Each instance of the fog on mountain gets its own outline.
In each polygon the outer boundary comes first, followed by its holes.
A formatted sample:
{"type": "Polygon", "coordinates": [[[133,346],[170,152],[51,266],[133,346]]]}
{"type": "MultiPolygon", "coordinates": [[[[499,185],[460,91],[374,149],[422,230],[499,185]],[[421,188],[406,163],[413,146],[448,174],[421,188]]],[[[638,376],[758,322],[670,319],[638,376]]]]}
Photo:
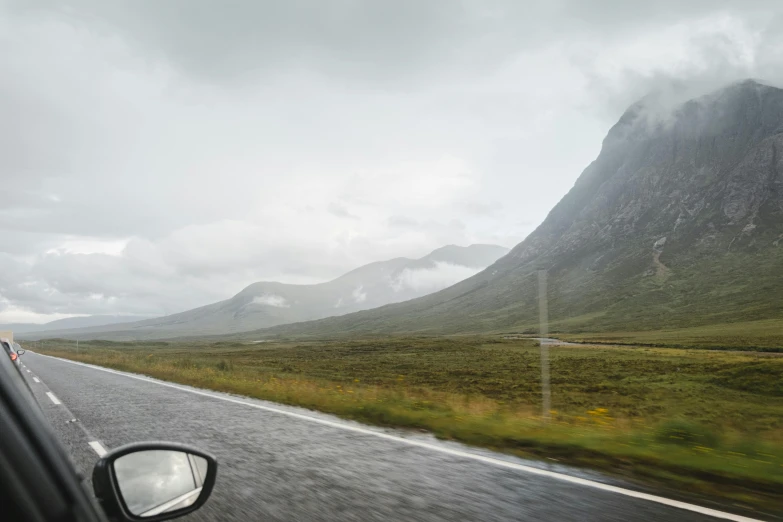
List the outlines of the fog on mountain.
{"type": "Polygon", "coordinates": [[[124,340],[169,338],[189,336],[226,334],[350,313],[408,300],[442,289],[476,273],[507,253],[507,248],[495,245],[476,244],[465,247],[450,245],[437,249],[421,259],[398,258],[369,264],[353,270],[334,280],[315,285],[297,285],[274,282],[259,282],[249,285],[230,299],[165,317],[115,324],[105,321],[94,327],[80,328],[63,326],[64,330],[53,328],[23,332],[23,337],[30,339],[56,336],[66,338],[124,340]]]}
{"type": "Polygon", "coordinates": [[[252,335],[356,332],[536,332],[538,327],[537,270],[549,271],[550,329],[562,332],[637,330],[691,326],[714,322],[777,318],[783,311],[783,280],[779,274],[783,261],[783,90],[748,79],[673,107],[667,118],[651,118],[643,100],[628,109],[605,137],[600,155],[584,171],[568,194],[553,208],[543,223],[511,252],[480,273],[442,291],[408,302],[337,318],[269,329],[252,335]]]}

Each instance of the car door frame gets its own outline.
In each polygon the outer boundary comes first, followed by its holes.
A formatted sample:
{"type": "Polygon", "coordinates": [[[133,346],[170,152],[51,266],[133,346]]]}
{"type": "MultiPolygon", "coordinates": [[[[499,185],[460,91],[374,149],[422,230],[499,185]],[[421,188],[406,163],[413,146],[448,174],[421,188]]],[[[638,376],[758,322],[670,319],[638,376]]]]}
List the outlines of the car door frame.
{"type": "Polygon", "coordinates": [[[0,424],[3,428],[0,432],[0,480],[21,509],[26,513],[29,520],[47,522],[51,520],[82,522],[107,522],[95,499],[89,493],[69,457],[49,425],[23,377],[8,357],[0,357],[0,424]]]}

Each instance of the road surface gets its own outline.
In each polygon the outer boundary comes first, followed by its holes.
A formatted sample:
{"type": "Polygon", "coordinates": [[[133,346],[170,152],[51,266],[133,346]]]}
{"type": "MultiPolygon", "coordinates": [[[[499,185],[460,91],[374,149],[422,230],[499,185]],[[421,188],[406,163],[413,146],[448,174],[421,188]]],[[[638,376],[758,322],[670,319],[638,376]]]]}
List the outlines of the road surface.
{"type": "Polygon", "coordinates": [[[187,387],[48,357],[28,351],[24,356],[23,372],[41,405],[83,475],[89,477],[100,452],[128,443],[149,440],[166,440],[196,445],[216,455],[219,461],[218,480],[209,502],[200,510],[179,520],[357,521],[404,520],[427,521],[608,521],[651,520],[679,521],[752,520],[719,512],[698,512],[699,507],[661,499],[635,498],[634,487],[597,475],[551,464],[537,463],[404,432],[368,427],[322,414],[256,400],[187,387]]]}

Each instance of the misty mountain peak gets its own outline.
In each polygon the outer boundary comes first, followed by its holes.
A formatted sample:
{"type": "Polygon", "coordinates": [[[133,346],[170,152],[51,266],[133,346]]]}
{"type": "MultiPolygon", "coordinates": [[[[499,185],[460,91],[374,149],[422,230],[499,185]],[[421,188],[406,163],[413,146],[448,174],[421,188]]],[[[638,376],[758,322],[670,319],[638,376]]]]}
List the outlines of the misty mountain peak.
{"type": "Polygon", "coordinates": [[[682,86],[674,86],[651,93],[628,108],[608,134],[603,147],[624,146],[656,136],[672,133],[687,137],[698,135],[703,137],[719,135],[729,129],[735,129],[739,126],[754,129],[759,136],[782,131],[780,117],[783,113],[783,90],[754,80],[750,79],[734,83],[715,91],[697,96],[691,96],[698,90],[682,86]]]}
{"type": "Polygon", "coordinates": [[[765,201],[779,196],[774,182],[781,156],[778,152],[783,128],[783,90],[746,81],[683,103],[664,119],[658,115],[653,120],[638,106],[632,107],[611,130],[599,157],[586,169],[573,188],[553,210],[538,230],[512,251],[512,255],[530,251],[530,244],[541,241],[560,252],[575,252],[583,248],[597,249],[606,243],[634,236],[643,231],[659,237],[674,232],[673,228],[679,219],[678,232],[683,233],[687,223],[710,222],[715,226],[758,215],[765,201]]]}
{"type": "Polygon", "coordinates": [[[255,282],[227,300],[160,318],[120,325],[111,325],[95,329],[58,332],[60,336],[88,338],[97,336],[103,339],[136,339],[165,338],[203,333],[211,335],[238,332],[294,322],[345,314],[420,297],[444,288],[473,275],[507,253],[507,248],[495,245],[476,244],[465,247],[450,245],[439,248],[418,260],[401,257],[366,264],[330,281],[317,284],[299,285],[276,282],[255,282]]]}
{"type": "MultiPolygon", "coordinates": [[[[736,319],[741,309],[743,320],[780,317],[783,286],[779,273],[783,258],[783,90],[750,79],[686,101],[649,97],[630,107],[609,132],[599,155],[583,172],[574,185],[535,231],[491,267],[452,287],[420,299],[355,316],[332,319],[311,325],[323,334],[340,330],[458,332],[513,328],[536,324],[537,306],[536,272],[541,269],[549,271],[550,318],[564,329],[639,329],[736,319]]],[[[307,332],[310,325],[274,330],[289,332],[307,332]]]]}

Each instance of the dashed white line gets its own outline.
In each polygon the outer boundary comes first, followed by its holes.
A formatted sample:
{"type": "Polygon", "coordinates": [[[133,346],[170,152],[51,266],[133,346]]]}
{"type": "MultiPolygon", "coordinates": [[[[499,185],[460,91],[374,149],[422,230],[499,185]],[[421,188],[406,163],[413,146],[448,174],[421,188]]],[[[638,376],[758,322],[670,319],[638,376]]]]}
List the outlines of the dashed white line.
{"type": "Polygon", "coordinates": [[[36,383],[40,383],[40,381],[37,377],[33,377],[33,379],[36,383]]]}
{"type": "MultiPolygon", "coordinates": [[[[401,437],[364,428],[309,416],[229,397],[225,397],[142,376],[131,374],[97,366],[44,355],[66,363],[77,365],[190,393],[271,412],[314,423],[363,434],[458,457],[470,459],[484,463],[525,472],[558,480],[648,501],[735,522],[763,522],[751,518],[670,499],[564,474],[491,457],[401,437]]],[[[57,400],[50,394],[53,401],[57,400]]]]}
{"type": "Polygon", "coordinates": [[[46,394],[55,405],[60,405],[61,403],[59,399],[51,392],[46,392],[46,394]]]}
{"type": "Polygon", "coordinates": [[[92,448],[98,455],[99,457],[103,457],[107,452],[107,451],[102,445],[99,441],[92,441],[88,443],[92,448]]]}
{"type": "Polygon", "coordinates": [[[31,373],[29,369],[26,369],[26,371],[27,373],[31,373]]]}

